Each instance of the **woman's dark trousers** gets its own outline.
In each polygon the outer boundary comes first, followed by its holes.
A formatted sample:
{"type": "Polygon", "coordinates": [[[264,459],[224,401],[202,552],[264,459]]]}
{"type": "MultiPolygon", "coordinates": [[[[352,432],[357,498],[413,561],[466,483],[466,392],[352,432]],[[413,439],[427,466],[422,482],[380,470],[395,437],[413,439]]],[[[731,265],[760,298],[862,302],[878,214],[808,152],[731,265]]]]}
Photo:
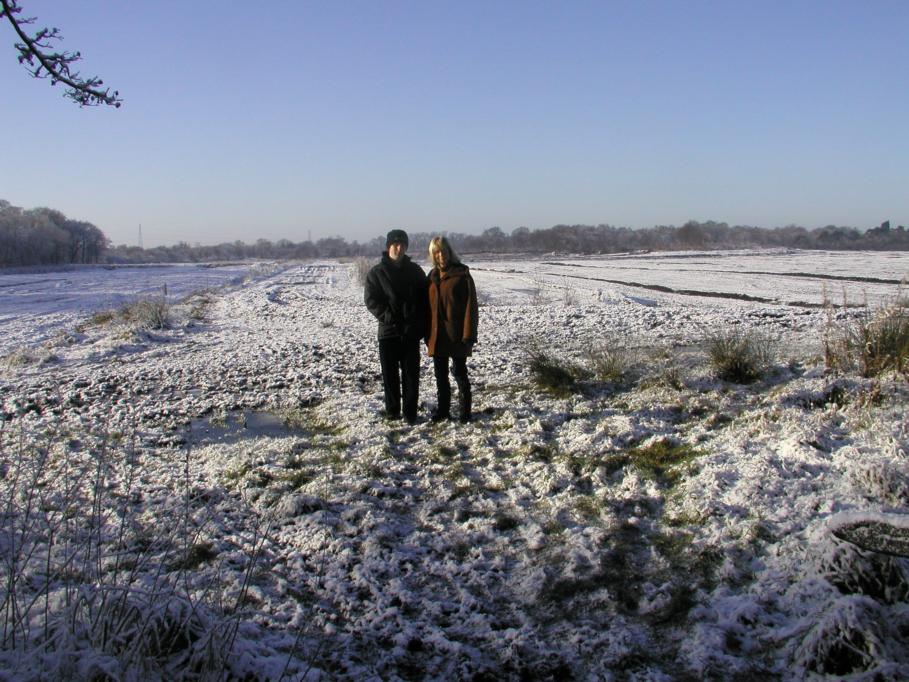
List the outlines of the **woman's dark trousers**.
{"type": "Polygon", "coordinates": [[[392,337],[379,339],[379,353],[385,399],[385,407],[387,416],[394,418],[402,414],[402,385],[403,387],[403,415],[410,423],[416,420],[418,403],[420,360],[420,340],[416,338],[392,337]]]}
{"type": "MultiPolygon", "coordinates": [[[[451,385],[448,377],[449,357],[441,356],[434,356],[433,361],[438,399],[438,405],[435,415],[437,419],[446,418],[450,415],[451,399],[451,385]]],[[[459,419],[463,422],[471,421],[472,397],[466,361],[464,357],[451,357],[452,373],[457,383],[459,395],[459,419]]]]}

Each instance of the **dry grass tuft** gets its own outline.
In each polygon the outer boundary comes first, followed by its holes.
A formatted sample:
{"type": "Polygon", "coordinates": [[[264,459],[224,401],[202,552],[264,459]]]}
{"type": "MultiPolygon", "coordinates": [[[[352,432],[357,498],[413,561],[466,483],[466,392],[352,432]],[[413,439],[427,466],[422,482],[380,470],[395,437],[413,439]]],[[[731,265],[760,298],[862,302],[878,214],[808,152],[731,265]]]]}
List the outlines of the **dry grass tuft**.
{"type": "Polygon", "coordinates": [[[825,364],[829,369],[845,371],[857,370],[865,377],[874,377],[891,370],[909,377],[909,298],[900,296],[894,302],[876,309],[865,306],[859,316],[851,320],[837,321],[833,307],[828,304],[828,322],[824,337],[825,364]]]}
{"type": "Polygon", "coordinates": [[[741,384],[750,384],[761,378],[772,365],[774,355],[770,339],[756,330],[733,329],[709,336],[707,340],[707,352],[710,363],[717,377],[725,381],[741,384]]]}

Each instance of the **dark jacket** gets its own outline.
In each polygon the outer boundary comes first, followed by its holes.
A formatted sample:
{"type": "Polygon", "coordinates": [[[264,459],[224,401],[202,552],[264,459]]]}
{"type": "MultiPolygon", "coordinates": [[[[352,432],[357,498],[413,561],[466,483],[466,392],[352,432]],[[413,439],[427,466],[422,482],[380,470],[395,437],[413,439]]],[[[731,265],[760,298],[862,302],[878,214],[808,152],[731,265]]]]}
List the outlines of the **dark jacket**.
{"type": "Polygon", "coordinates": [[[430,328],[427,343],[429,356],[466,357],[471,355],[473,346],[477,341],[478,318],[478,304],[475,286],[467,266],[458,263],[450,265],[444,272],[434,267],[429,274],[429,304],[430,328]]]}
{"type": "Polygon", "coordinates": [[[367,275],[364,294],[364,300],[368,309],[378,320],[378,335],[380,339],[393,337],[426,338],[428,324],[427,303],[427,278],[422,268],[414,262],[405,254],[399,264],[395,264],[385,252],[380,263],[374,266],[367,275]]]}

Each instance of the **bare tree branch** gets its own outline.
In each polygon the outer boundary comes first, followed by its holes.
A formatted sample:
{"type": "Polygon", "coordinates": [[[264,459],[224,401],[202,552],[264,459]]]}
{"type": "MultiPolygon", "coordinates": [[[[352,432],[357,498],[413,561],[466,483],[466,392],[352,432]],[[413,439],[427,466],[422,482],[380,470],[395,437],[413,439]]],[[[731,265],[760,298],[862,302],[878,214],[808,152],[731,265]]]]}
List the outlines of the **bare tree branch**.
{"type": "Polygon", "coordinates": [[[22,18],[16,17],[22,11],[17,0],[0,0],[0,18],[6,17],[21,40],[15,46],[19,53],[18,60],[36,78],[50,78],[52,86],[60,82],[67,86],[65,96],[81,106],[109,105],[120,108],[122,101],[117,90],[112,93],[109,88],[101,89],[103,82],[100,78],[94,77],[83,79],[78,71],[72,70],[71,66],[81,60],[81,54],[64,51],[60,52],[53,51],[53,41],[63,40],[58,28],[41,28],[32,36],[22,27],[34,23],[36,18],[22,18]]]}

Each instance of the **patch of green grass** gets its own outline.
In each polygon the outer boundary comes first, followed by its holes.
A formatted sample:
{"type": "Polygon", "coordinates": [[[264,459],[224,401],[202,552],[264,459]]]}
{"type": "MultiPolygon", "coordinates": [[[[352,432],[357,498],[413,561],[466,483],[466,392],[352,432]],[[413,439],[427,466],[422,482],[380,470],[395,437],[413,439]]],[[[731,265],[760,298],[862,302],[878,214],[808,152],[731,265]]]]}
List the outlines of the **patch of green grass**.
{"type": "Polygon", "coordinates": [[[466,478],[466,467],[464,463],[459,460],[457,461],[448,462],[443,471],[442,477],[450,481],[459,481],[466,478]]]}
{"type": "Polygon", "coordinates": [[[546,443],[545,444],[535,443],[517,449],[511,454],[515,457],[526,460],[534,460],[547,463],[551,462],[557,458],[559,454],[558,448],[554,445],[546,443]]]}
{"type": "Polygon", "coordinates": [[[630,456],[626,453],[620,453],[616,454],[611,454],[605,457],[601,460],[600,465],[604,469],[607,476],[610,476],[623,469],[631,462],[630,456]]]}
{"type": "Polygon", "coordinates": [[[209,418],[209,424],[214,427],[220,428],[224,428],[228,426],[229,414],[225,411],[219,411],[211,414],[209,418]]]}
{"type": "Polygon", "coordinates": [[[277,410],[276,414],[280,419],[283,426],[290,430],[302,430],[306,429],[310,421],[310,415],[308,411],[302,408],[296,407],[287,407],[277,410]]]}
{"type": "Polygon", "coordinates": [[[673,568],[680,566],[684,560],[692,555],[693,549],[693,533],[675,528],[676,529],[667,530],[654,535],[651,539],[655,548],[667,559],[673,568]]]}
{"type": "Polygon", "coordinates": [[[694,534],[678,529],[671,529],[655,535],[651,538],[653,545],[667,561],[670,565],[670,573],[675,574],[683,574],[709,581],[718,567],[722,564],[725,554],[721,549],[711,546],[701,546],[693,543],[694,534]]]}
{"type": "Polygon", "coordinates": [[[347,464],[347,458],[343,457],[340,450],[329,450],[327,455],[322,458],[322,463],[328,466],[335,472],[338,472],[344,469],[347,464]]]}
{"type": "Polygon", "coordinates": [[[290,490],[296,490],[315,479],[315,475],[311,472],[307,470],[292,470],[278,476],[278,480],[285,482],[290,490]]]}
{"type": "Polygon", "coordinates": [[[229,469],[224,472],[225,481],[229,484],[234,485],[238,483],[248,475],[249,475],[253,468],[251,463],[247,462],[243,462],[237,467],[233,469],[229,469]]]}
{"type": "Polygon", "coordinates": [[[467,542],[457,542],[450,547],[449,552],[456,560],[461,561],[465,560],[469,555],[472,548],[471,544],[467,542]]]}
{"type": "Polygon", "coordinates": [[[331,451],[338,452],[347,452],[350,448],[351,445],[349,441],[343,440],[333,440],[325,446],[331,451]]]}
{"type": "Polygon", "coordinates": [[[695,526],[702,526],[708,517],[702,514],[694,512],[681,512],[668,514],[664,517],[666,525],[672,528],[679,528],[695,526]]]}
{"type": "Polygon", "coordinates": [[[317,435],[335,436],[343,433],[345,429],[342,423],[332,423],[315,412],[312,405],[304,406],[290,406],[278,409],[275,413],[281,421],[282,425],[290,431],[304,431],[310,434],[317,435]]]}
{"type": "Polygon", "coordinates": [[[771,525],[766,521],[759,514],[749,519],[749,523],[743,530],[741,536],[742,541],[749,545],[755,546],[761,543],[775,542],[776,538],[773,532],[771,525]]]}
{"type": "Polygon", "coordinates": [[[683,475],[681,468],[685,464],[704,454],[703,452],[689,445],[676,443],[666,440],[659,440],[646,446],[630,448],[627,452],[627,456],[631,464],[645,477],[672,486],[679,482],[683,475]]]}
{"type": "Polygon", "coordinates": [[[731,423],[735,420],[732,416],[725,413],[714,413],[704,420],[704,427],[710,430],[717,430],[731,423]]]}
{"type": "Polygon", "coordinates": [[[309,450],[308,444],[297,443],[284,465],[287,470],[299,470],[305,468],[308,464],[309,461],[299,456],[309,450]]]}
{"type": "Polygon", "coordinates": [[[584,520],[589,522],[598,520],[601,516],[605,506],[602,501],[591,495],[580,496],[575,502],[574,508],[578,515],[584,520]]]}
{"type": "Polygon", "coordinates": [[[369,462],[359,462],[355,465],[354,469],[357,474],[365,478],[372,480],[377,480],[385,477],[386,473],[384,468],[377,463],[369,462]]]}
{"type": "Polygon", "coordinates": [[[599,455],[575,452],[564,452],[556,450],[554,454],[553,461],[560,461],[574,476],[578,476],[591,473],[599,467],[603,465],[603,460],[599,455]]]}
{"type": "Polygon", "coordinates": [[[542,530],[545,535],[554,535],[561,534],[566,527],[556,519],[550,519],[541,525],[542,530]]]}
{"type": "Polygon", "coordinates": [[[314,415],[311,419],[307,427],[310,432],[317,435],[341,435],[345,430],[343,423],[331,423],[330,421],[314,415]]]}
{"type": "Polygon", "coordinates": [[[460,451],[450,446],[436,443],[428,449],[422,459],[427,463],[438,464],[446,464],[460,457],[460,451]]]}

